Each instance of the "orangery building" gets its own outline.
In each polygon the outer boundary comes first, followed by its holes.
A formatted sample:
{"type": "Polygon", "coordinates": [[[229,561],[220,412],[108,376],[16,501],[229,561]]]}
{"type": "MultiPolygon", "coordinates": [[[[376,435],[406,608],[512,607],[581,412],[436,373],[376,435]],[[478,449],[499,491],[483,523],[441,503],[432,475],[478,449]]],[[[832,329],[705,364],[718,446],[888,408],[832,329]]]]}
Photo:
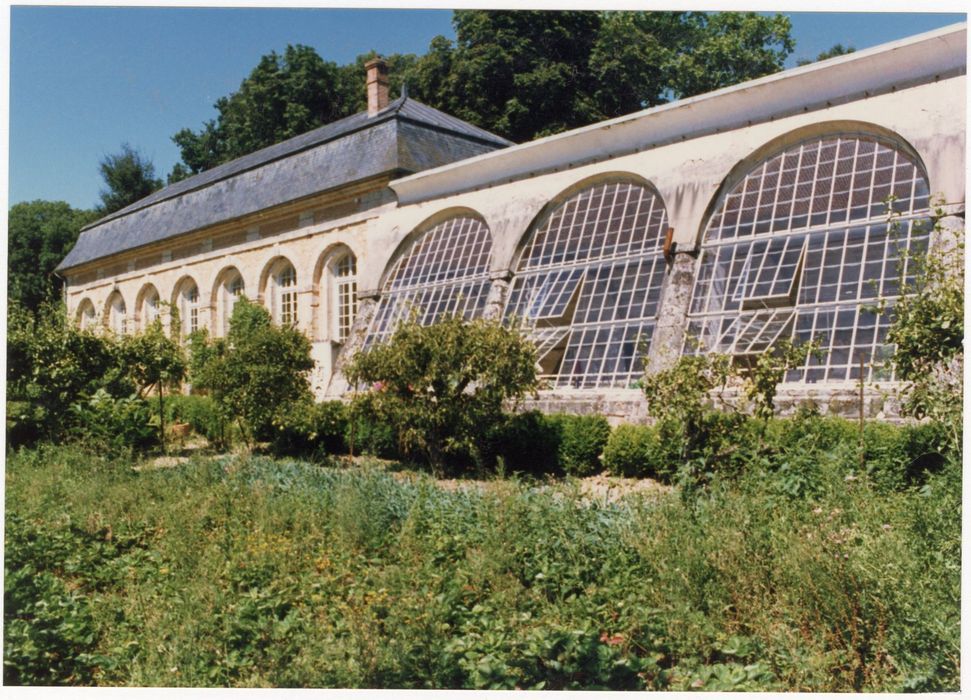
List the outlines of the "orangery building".
{"type": "Polygon", "coordinates": [[[317,397],[341,397],[349,390],[339,368],[348,356],[388,337],[401,317],[414,313],[427,324],[447,313],[512,320],[534,341],[545,387],[536,402],[542,409],[602,413],[614,419],[637,420],[646,410],[637,383],[644,372],[669,366],[683,353],[721,352],[745,362],[784,338],[815,342],[822,350],[788,373],[777,404],[784,410],[809,401],[825,412],[854,413],[862,371],[869,415],[892,415],[894,381],[886,335],[893,304],[911,274],[909,256],[938,244],[941,230],[963,230],[965,210],[966,25],[961,24],[518,145],[404,96],[389,101],[386,68],[379,59],[368,64],[368,110],[180,181],[87,227],[61,266],[69,312],[81,323],[131,333],[176,308],[182,334],[204,327],[217,336],[225,334],[233,305],[242,294],[265,305],[277,323],[294,325],[311,339],[316,366],[311,379],[317,397]]]}

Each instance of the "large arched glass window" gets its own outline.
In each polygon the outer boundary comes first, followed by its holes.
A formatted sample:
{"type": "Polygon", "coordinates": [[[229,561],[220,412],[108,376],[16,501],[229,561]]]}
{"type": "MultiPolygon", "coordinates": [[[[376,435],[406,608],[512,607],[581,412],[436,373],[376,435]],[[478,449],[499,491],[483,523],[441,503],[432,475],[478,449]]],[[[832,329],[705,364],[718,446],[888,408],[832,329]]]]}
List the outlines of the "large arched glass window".
{"type": "Polygon", "coordinates": [[[127,311],[125,302],[120,292],[114,291],[110,297],[107,304],[105,321],[108,328],[115,334],[124,334],[127,330],[127,311]]]}
{"type": "Polygon", "coordinates": [[[243,279],[237,268],[230,268],[219,275],[219,281],[216,292],[215,307],[217,311],[218,321],[215,326],[223,336],[228,334],[230,321],[235,305],[245,292],[243,279]]]}
{"type": "Polygon", "coordinates": [[[685,352],[712,351],[731,354],[744,365],[783,337],[804,343],[814,339],[822,349],[822,357],[808,357],[804,365],[789,372],[786,380],[811,382],[858,379],[862,359],[867,380],[890,379],[889,349],[885,341],[893,301],[899,293],[901,281],[909,277],[908,254],[926,248],[930,228],[927,181],[916,162],[895,144],[869,135],[847,134],[811,139],[787,148],[757,165],[725,195],[706,228],[692,300],[685,352]],[[888,226],[887,203],[891,203],[896,222],[888,226]],[[876,302],[884,298],[888,310],[877,314],[876,302]]]}
{"type": "Polygon", "coordinates": [[[640,377],[654,328],[664,270],[663,243],[668,224],[662,199],[651,187],[628,180],[613,180],[586,187],[562,203],[538,222],[522,253],[506,307],[506,319],[519,318],[537,347],[541,373],[557,386],[592,387],[629,386],[640,377]]]}
{"type": "Polygon", "coordinates": [[[86,298],[79,305],[77,311],[77,319],[79,327],[83,330],[89,330],[93,328],[96,322],[96,311],[94,305],[91,300],[86,298]]]}
{"type": "Polygon", "coordinates": [[[178,285],[175,301],[175,306],[178,311],[180,324],[180,333],[183,338],[200,329],[200,299],[197,284],[190,278],[186,278],[178,285]]]}
{"type": "Polygon", "coordinates": [[[297,324],[297,282],[295,269],[291,263],[285,259],[280,259],[271,268],[267,283],[267,297],[269,301],[269,307],[273,321],[282,326],[292,326],[297,324]]]}
{"type": "Polygon", "coordinates": [[[492,241],[488,226],[479,218],[466,215],[448,219],[420,234],[394,264],[383,286],[381,299],[366,340],[366,345],[383,340],[393,331],[396,324],[411,313],[415,313],[420,324],[429,325],[449,313],[469,319],[481,316],[490,288],[489,269],[492,241]]]}

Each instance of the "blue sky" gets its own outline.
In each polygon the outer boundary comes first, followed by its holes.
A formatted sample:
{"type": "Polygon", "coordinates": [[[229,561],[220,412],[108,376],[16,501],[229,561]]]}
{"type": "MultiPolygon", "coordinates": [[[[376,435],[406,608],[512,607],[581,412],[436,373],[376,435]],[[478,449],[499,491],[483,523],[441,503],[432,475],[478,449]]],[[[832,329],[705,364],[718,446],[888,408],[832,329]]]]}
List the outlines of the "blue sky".
{"type": "MultiPolygon", "coordinates": [[[[385,53],[424,53],[434,35],[453,36],[450,11],[441,10],[44,7],[11,7],[10,56],[9,204],[36,199],[64,200],[76,207],[93,207],[102,186],[97,165],[104,155],[118,152],[122,143],[130,143],[155,163],[157,175],[164,178],[180,156],[170,137],[184,126],[195,130],[217,114],[212,106],[216,99],[235,90],[264,54],[298,43],[313,46],[324,59],[343,64],[372,49],[385,53]]],[[[787,64],[813,56],[839,42],[860,49],[965,20],[965,15],[934,13],[819,13],[791,12],[796,49],[787,64]]]]}

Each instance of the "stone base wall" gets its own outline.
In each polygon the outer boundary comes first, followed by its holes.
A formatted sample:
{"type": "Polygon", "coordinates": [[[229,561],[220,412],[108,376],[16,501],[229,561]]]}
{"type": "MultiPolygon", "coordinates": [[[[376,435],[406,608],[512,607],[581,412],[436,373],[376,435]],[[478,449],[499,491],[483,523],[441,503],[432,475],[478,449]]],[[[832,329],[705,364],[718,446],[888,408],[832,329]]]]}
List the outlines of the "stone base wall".
{"type": "MultiPolygon", "coordinates": [[[[641,391],[629,389],[577,390],[563,389],[541,391],[537,398],[525,401],[521,410],[537,410],[547,413],[565,413],[577,415],[604,415],[612,425],[623,423],[650,423],[647,400],[641,391]]],[[[780,386],[775,399],[776,414],[784,417],[794,415],[801,407],[814,408],[824,415],[855,419],[859,417],[859,385],[852,382],[822,384],[793,384],[780,386]]],[[[896,422],[901,422],[899,393],[903,387],[899,382],[867,384],[864,388],[864,418],[896,422]]],[[[740,389],[728,389],[719,394],[727,405],[745,403],[740,389]]]]}

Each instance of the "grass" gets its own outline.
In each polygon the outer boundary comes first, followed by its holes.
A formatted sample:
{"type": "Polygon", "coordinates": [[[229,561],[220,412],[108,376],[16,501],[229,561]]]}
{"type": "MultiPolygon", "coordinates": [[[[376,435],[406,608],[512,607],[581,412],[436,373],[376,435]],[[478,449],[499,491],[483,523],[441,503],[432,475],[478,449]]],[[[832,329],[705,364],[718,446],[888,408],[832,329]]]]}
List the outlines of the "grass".
{"type": "Polygon", "coordinates": [[[838,451],[820,455],[813,495],[793,499],[759,469],[689,500],[675,494],[630,495],[617,502],[580,498],[575,484],[542,487],[505,479],[484,490],[443,490],[427,477],[403,481],[377,466],[340,469],[264,458],[196,458],[170,469],[134,471],[131,464],[63,448],[47,447],[7,457],[4,676],[5,683],[165,686],[668,689],[846,691],[955,690],[959,689],[960,465],[952,465],[919,490],[885,493],[847,475],[855,459],[838,451]]]}

